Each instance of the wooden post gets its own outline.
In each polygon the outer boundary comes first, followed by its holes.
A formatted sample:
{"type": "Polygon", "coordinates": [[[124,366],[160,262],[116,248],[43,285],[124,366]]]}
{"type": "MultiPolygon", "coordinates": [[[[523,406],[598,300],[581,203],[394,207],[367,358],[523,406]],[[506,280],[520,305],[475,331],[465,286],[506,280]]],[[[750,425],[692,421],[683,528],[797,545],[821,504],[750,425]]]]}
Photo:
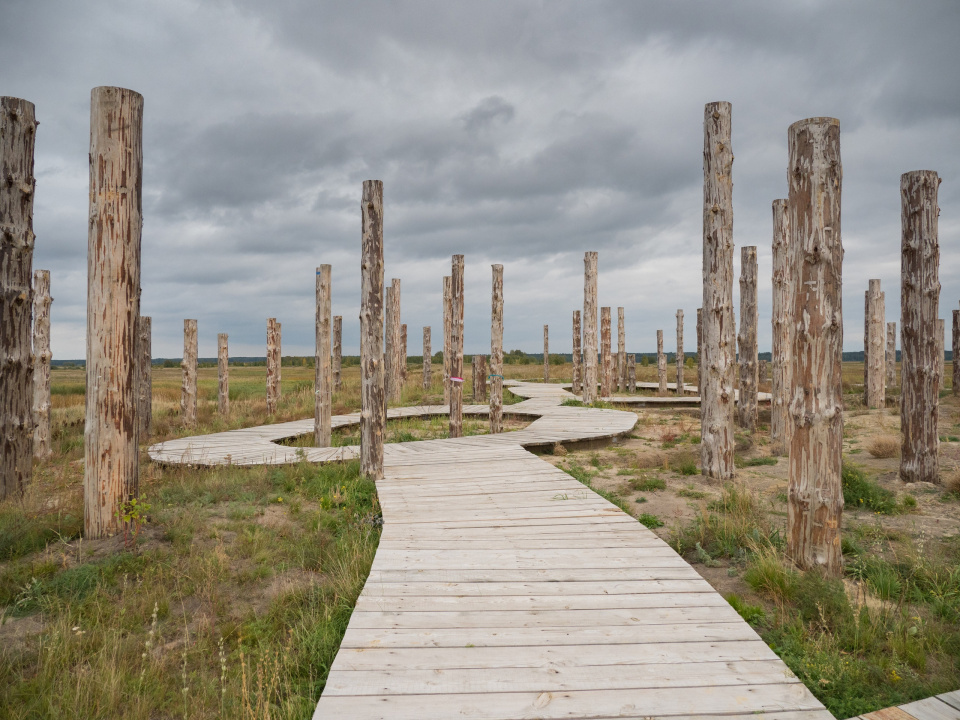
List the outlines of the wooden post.
{"type": "Polygon", "coordinates": [[[666,357],[663,348],[663,330],[657,330],[657,360],[658,382],[659,383],[658,394],[661,396],[667,395],[667,389],[666,357]]]}
{"type": "Polygon", "coordinates": [[[952,394],[955,396],[960,395],[960,310],[953,309],[952,314],[952,394]]]}
{"type": "MultiPolygon", "coordinates": [[[[89,193],[86,394],[84,481],[84,538],[97,539],[115,534],[122,526],[119,514],[122,504],[139,494],[139,463],[137,405],[138,378],[135,349],[140,290],[142,207],[141,197],[143,161],[142,146],[143,96],[130,90],[113,87],[98,87],[91,90],[90,189],[89,193]]],[[[0,215],[9,215],[0,203],[0,215]]]]}
{"type": "Polygon", "coordinates": [[[487,359],[485,355],[477,355],[478,358],[477,373],[474,380],[474,394],[475,400],[481,403],[487,402],[487,359]]]}
{"type": "Polygon", "coordinates": [[[322,264],[316,271],[316,311],[315,334],[315,408],[314,443],[316,447],[330,447],[332,443],[332,397],[333,389],[331,345],[332,268],[330,264],[322,264]]]}
{"type": "Polygon", "coordinates": [[[34,457],[39,460],[46,460],[52,454],[51,441],[50,409],[51,401],[50,370],[51,361],[50,340],[50,307],[52,300],[50,293],[50,273],[46,270],[36,270],[33,274],[33,356],[34,360],[33,383],[34,457]]]}
{"type": "Polygon", "coordinates": [[[885,305],[884,293],[880,289],[881,284],[879,279],[869,279],[867,295],[868,301],[867,343],[869,350],[869,354],[865,356],[865,364],[867,368],[866,399],[867,406],[873,408],[883,408],[885,404],[885,305]]]}
{"type": "Polygon", "coordinates": [[[139,419],[139,443],[147,443],[152,431],[152,321],[150,316],[140,316],[137,326],[137,347],[136,351],[139,358],[138,383],[137,415],[139,419]]]}
{"type": "Polygon", "coordinates": [[[182,422],[185,427],[195,427],[197,423],[197,375],[198,353],[198,340],[197,319],[184,319],[184,344],[183,355],[181,364],[182,372],[181,409],[182,422]]]}
{"type": "Polygon", "coordinates": [[[494,434],[502,432],[503,354],[503,266],[495,263],[492,267],[492,302],[491,325],[490,386],[489,416],[490,422],[490,433],[494,434]]]}
{"type": "Polygon", "coordinates": [[[703,366],[702,359],[702,308],[697,308],[697,379],[698,395],[702,396],[702,370],[703,366]]]}
{"type": "Polygon", "coordinates": [[[789,414],[794,425],[789,458],[787,552],[801,568],[820,567],[833,576],[843,571],[840,533],[843,504],[841,481],[841,457],[843,433],[843,403],[842,372],[843,329],[841,308],[842,266],[840,127],[834,118],[812,118],[791,124],[788,134],[789,162],[788,166],[790,246],[790,266],[794,275],[792,318],[794,324],[789,414]]]}
{"type": "Polygon", "coordinates": [[[626,359],[625,336],[625,311],[624,307],[617,307],[618,323],[617,327],[618,337],[617,368],[617,386],[618,392],[623,393],[626,389],[626,359]]]}
{"type": "Polygon", "coordinates": [[[422,386],[424,390],[430,390],[432,379],[431,331],[430,326],[423,326],[423,341],[422,386]]]}
{"type": "Polygon", "coordinates": [[[627,391],[632,394],[636,392],[636,358],[635,354],[630,354],[627,356],[628,368],[628,380],[627,391]]]}
{"type": "Polygon", "coordinates": [[[581,311],[574,309],[572,319],[572,362],[573,366],[572,375],[572,384],[571,393],[579,396],[582,392],[582,374],[583,370],[582,363],[581,340],[581,311]]]}
{"type": "Polygon", "coordinates": [[[703,280],[701,419],[701,466],[703,475],[718,480],[728,480],[734,477],[734,433],[733,429],[735,348],[735,321],[732,302],[733,268],[733,221],[732,188],[731,105],[727,102],[716,102],[705,105],[704,123],[703,280]]]}
{"type": "Polygon", "coordinates": [[[611,307],[601,307],[601,341],[600,398],[607,398],[613,395],[613,378],[614,370],[613,366],[611,328],[611,307]]]}
{"type": "Polygon", "coordinates": [[[443,374],[444,396],[444,404],[449,406],[450,400],[450,371],[452,359],[451,354],[451,333],[452,311],[451,280],[450,276],[443,277],[443,321],[444,327],[443,350],[443,374]]]}
{"type": "Polygon", "coordinates": [[[361,283],[361,440],[360,445],[361,473],[375,482],[383,478],[384,449],[383,444],[386,416],[386,404],[384,391],[383,316],[384,275],[383,262],[383,183],[378,180],[364,181],[361,207],[362,225],[361,283]]]}
{"type": "Polygon", "coordinates": [[[940,483],[938,419],[939,413],[939,370],[937,334],[940,285],[939,281],[938,198],[939,177],[935,171],[914,171],[901,175],[902,226],[901,295],[901,423],[902,440],[900,476],[903,481],[940,483]]]}
{"type": "Polygon", "coordinates": [[[758,376],[758,343],[757,338],[758,324],[757,255],[755,246],[741,247],[740,308],[739,361],[739,397],[737,417],[739,426],[751,433],[755,432],[758,416],[757,396],[758,376]]]}
{"type": "Polygon", "coordinates": [[[342,316],[333,316],[333,340],[332,363],[333,385],[333,392],[340,392],[342,389],[342,316]]]}
{"type": "Polygon", "coordinates": [[[898,386],[896,374],[896,322],[888,322],[886,325],[886,350],[885,354],[886,364],[886,382],[889,387],[898,386]]]}
{"type": "Polygon", "coordinates": [[[228,337],[228,333],[218,333],[218,412],[225,418],[229,416],[229,360],[228,337]]]}
{"type": "Polygon", "coordinates": [[[779,199],[772,202],[773,231],[772,240],[773,263],[772,324],[772,347],[771,360],[772,368],[771,391],[771,450],[776,455],[788,455],[793,426],[789,413],[789,398],[791,370],[793,301],[795,290],[793,284],[795,274],[790,265],[791,252],[789,218],[786,199],[779,199]]]}
{"type": "Polygon", "coordinates": [[[768,361],[761,358],[758,362],[758,382],[763,383],[767,382],[769,378],[768,371],[768,361]]]}
{"type": "Polygon", "coordinates": [[[385,288],[384,301],[384,357],[385,399],[388,404],[392,401],[395,393],[394,381],[395,371],[394,367],[396,358],[396,346],[400,339],[395,336],[394,312],[395,308],[394,299],[394,280],[385,288]]]}
{"type": "Polygon", "coordinates": [[[583,402],[589,404],[594,402],[597,397],[598,372],[597,364],[598,360],[597,333],[597,278],[598,252],[586,252],[584,257],[585,273],[583,321],[583,402]]]}
{"type": "Polygon", "coordinates": [[[939,380],[938,384],[939,390],[945,389],[945,324],[944,320],[938,318],[937,323],[937,330],[936,334],[937,346],[937,363],[939,374],[939,380]]]}
{"type": "MultiPolygon", "coordinates": [[[[10,97],[0,97],[0,237],[0,369],[0,499],[22,495],[32,476],[34,445],[33,388],[33,364],[31,356],[32,264],[35,235],[33,229],[35,135],[37,125],[34,105],[26,100],[10,97]]],[[[137,238],[139,258],[139,234],[137,238]]]]}
{"type": "Polygon", "coordinates": [[[391,306],[388,316],[391,320],[392,326],[391,336],[393,340],[391,356],[390,363],[390,374],[388,382],[388,402],[400,403],[402,398],[402,362],[405,358],[402,333],[401,312],[401,283],[399,278],[393,278],[391,282],[391,306]]]}
{"type": "Polygon", "coordinates": [[[408,374],[407,361],[407,324],[401,324],[400,329],[400,355],[399,370],[400,378],[399,387],[402,395],[402,388],[405,386],[408,374]]]}
{"type": "Polygon", "coordinates": [[[685,355],[683,342],[684,320],[684,314],[682,309],[678,309],[676,314],[677,328],[676,376],[676,394],[683,397],[684,391],[684,371],[685,355]]]}
{"type": "Polygon", "coordinates": [[[548,325],[543,325],[543,382],[545,383],[549,382],[550,377],[549,366],[549,334],[548,325]]]}
{"type": "Polygon", "coordinates": [[[464,255],[452,255],[451,290],[451,342],[449,438],[458,438],[462,436],[463,382],[463,334],[464,312],[464,255]]]}
{"type": "Polygon", "coordinates": [[[266,413],[273,415],[276,411],[280,396],[280,369],[278,359],[281,357],[278,352],[280,341],[280,336],[279,324],[275,318],[267,318],[266,359],[266,413]]]}

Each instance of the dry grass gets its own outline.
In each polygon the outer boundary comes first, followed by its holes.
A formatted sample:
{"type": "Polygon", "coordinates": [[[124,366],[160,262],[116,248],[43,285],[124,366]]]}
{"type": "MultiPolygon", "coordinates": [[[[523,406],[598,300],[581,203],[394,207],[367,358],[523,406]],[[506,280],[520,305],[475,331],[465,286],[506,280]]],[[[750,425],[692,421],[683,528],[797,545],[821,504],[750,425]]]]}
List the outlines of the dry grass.
{"type": "Polygon", "coordinates": [[[866,449],[873,457],[883,459],[897,457],[900,455],[901,447],[901,442],[899,436],[889,435],[881,435],[873,438],[868,444],[866,449]]]}

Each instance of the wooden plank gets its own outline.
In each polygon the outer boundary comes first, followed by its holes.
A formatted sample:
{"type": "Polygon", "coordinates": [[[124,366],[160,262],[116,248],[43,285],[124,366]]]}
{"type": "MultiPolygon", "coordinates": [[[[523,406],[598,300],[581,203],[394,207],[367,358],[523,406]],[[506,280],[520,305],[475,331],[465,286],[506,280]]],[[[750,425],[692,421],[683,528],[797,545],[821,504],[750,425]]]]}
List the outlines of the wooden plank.
{"type": "Polygon", "coordinates": [[[918,720],[960,720],[960,710],[945,702],[936,697],[931,697],[910,703],[898,706],[900,710],[907,713],[918,720]]]}
{"type": "Polygon", "coordinates": [[[415,582],[385,583],[381,582],[369,584],[364,588],[363,596],[382,597],[418,596],[429,597],[487,597],[520,596],[530,597],[598,595],[603,596],[688,592],[712,592],[712,587],[702,578],[689,579],[612,582],[487,582],[463,583],[415,582]]]}
{"type": "Polygon", "coordinates": [[[674,594],[669,592],[633,594],[547,595],[494,595],[428,596],[421,595],[401,596],[365,593],[359,597],[355,607],[356,612],[389,609],[392,613],[423,612],[427,613],[455,611],[459,613],[487,611],[512,611],[585,610],[589,611],[613,609],[645,610],[653,608],[711,608],[722,607],[727,602],[709,587],[674,594]]]}
{"type": "Polygon", "coordinates": [[[938,695],[937,698],[957,709],[960,710],[960,690],[938,695]]]}

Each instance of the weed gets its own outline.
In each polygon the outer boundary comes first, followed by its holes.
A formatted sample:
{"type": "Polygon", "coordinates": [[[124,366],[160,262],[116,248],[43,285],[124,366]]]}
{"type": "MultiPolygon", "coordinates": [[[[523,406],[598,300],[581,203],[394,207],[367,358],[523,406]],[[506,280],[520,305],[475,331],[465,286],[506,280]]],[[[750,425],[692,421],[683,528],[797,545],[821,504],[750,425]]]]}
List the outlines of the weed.
{"type": "Polygon", "coordinates": [[[891,435],[884,435],[873,438],[867,445],[867,450],[874,458],[890,458],[899,457],[901,450],[901,443],[899,437],[891,435]]]}
{"type": "Polygon", "coordinates": [[[777,464],[777,459],[773,457],[765,456],[750,458],[743,458],[739,456],[735,456],[735,466],[741,468],[745,467],[768,466],[773,466],[777,464]]]}
{"type": "Polygon", "coordinates": [[[642,513],[638,518],[639,522],[648,528],[653,529],[663,527],[664,523],[658,516],[647,513],[642,513]]]}
{"type": "Polygon", "coordinates": [[[856,466],[844,462],[842,467],[841,478],[845,505],[850,508],[868,509],[881,514],[895,514],[900,512],[894,493],[880,486],[874,481],[869,480],[863,470],[856,466]]]}
{"type": "Polygon", "coordinates": [[[646,492],[657,491],[666,489],[666,483],[662,478],[656,477],[651,477],[642,476],[642,477],[629,480],[629,485],[632,490],[642,492],[646,492]]]}
{"type": "Polygon", "coordinates": [[[708,496],[704,492],[696,490],[692,485],[688,485],[687,487],[677,490],[676,494],[681,497],[692,499],[702,499],[708,496]]]}
{"type": "Polygon", "coordinates": [[[748,604],[745,600],[735,593],[730,593],[724,596],[727,601],[740,615],[744,620],[752,625],[760,624],[765,618],[766,614],[762,607],[748,604]]]}

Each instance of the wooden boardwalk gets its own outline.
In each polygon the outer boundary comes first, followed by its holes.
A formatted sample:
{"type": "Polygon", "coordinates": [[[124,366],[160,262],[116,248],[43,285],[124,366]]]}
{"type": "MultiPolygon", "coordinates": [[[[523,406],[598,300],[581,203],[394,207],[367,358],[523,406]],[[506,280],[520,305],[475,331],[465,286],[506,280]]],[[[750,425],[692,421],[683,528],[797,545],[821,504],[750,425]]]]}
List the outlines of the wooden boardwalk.
{"type": "Polygon", "coordinates": [[[894,707],[884,709],[862,715],[849,720],[960,720],[960,690],[958,690],[894,707]]]}
{"type": "MultiPolygon", "coordinates": [[[[499,435],[387,445],[384,478],[377,486],[385,523],[378,550],[313,718],[428,720],[443,718],[692,718],[725,717],[745,720],[761,713],[784,720],[833,720],[828,712],[718,593],[654,533],[565,473],[526,450],[522,446],[614,436],[631,431],[637,419],[633,412],[560,406],[568,394],[559,385],[515,384],[511,391],[530,399],[506,409],[539,417],[524,430],[499,435]]],[[[154,446],[150,454],[161,461],[209,464],[217,454],[248,458],[242,439],[266,437],[249,431],[223,432],[215,443],[196,437],[185,447],[154,446]]],[[[290,422],[282,432],[308,433],[312,420],[302,429],[290,422]]]]}

